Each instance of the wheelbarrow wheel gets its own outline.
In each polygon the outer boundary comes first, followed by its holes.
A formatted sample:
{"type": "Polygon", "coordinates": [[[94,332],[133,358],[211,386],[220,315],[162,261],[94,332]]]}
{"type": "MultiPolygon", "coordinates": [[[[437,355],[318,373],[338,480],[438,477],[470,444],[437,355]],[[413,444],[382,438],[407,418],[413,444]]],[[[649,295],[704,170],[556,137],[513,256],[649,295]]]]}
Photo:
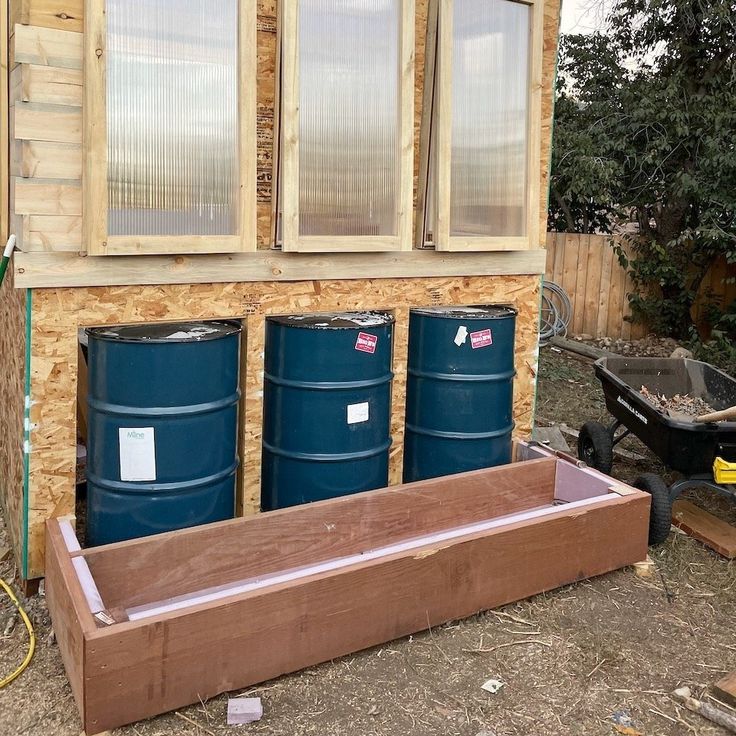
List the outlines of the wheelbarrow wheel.
{"type": "Polygon", "coordinates": [[[633,485],[637,488],[652,495],[650,516],[649,535],[649,545],[653,546],[663,543],[668,537],[671,525],[672,505],[668,486],[660,476],[652,473],[644,473],[637,478],[633,485]]]}
{"type": "Polygon", "coordinates": [[[610,474],[613,464],[613,438],[608,428],[596,421],[589,421],[582,426],[578,438],[578,457],[588,465],[606,474],[610,474]]]}

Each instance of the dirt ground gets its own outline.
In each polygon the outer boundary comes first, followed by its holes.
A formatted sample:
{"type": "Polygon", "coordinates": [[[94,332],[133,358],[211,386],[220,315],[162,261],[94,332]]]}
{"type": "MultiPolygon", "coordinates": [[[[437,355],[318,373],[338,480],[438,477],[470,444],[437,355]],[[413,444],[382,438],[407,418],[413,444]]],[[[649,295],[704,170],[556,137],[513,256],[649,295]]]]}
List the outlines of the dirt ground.
{"type": "MultiPolygon", "coordinates": [[[[263,698],[264,718],[255,725],[226,727],[227,695],[113,732],[117,736],[264,734],[283,736],[390,736],[537,736],[630,734],[715,736],[727,732],[678,707],[667,693],[684,684],[701,694],[709,684],[736,667],[736,563],[725,561],[685,535],[673,532],[665,544],[651,551],[656,566],[652,578],[639,578],[630,568],[549,593],[275,680],[237,694],[253,694],[263,698]],[[495,695],[480,686],[491,677],[505,684],[495,695]]],[[[0,692],[0,735],[79,736],[81,727],[57,648],[50,637],[50,620],[41,595],[26,602],[38,635],[38,650],[28,671],[0,692]]],[[[586,420],[606,417],[602,396],[590,365],[547,350],[542,353],[537,414],[577,428],[586,420]]],[[[10,630],[11,607],[4,595],[0,600],[0,673],[8,673],[22,660],[27,644],[25,629],[18,620],[10,630]]],[[[614,474],[626,480],[645,470],[662,470],[634,439],[625,446],[647,457],[643,462],[614,465],[614,474]]],[[[736,506],[702,493],[698,501],[734,524],[736,506]]],[[[12,560],[0,564],[0,575],[8,581],[15,575],[12,560]]],[[[4,527],[0,532],[0,548],[8,543],[4,527]]]]}

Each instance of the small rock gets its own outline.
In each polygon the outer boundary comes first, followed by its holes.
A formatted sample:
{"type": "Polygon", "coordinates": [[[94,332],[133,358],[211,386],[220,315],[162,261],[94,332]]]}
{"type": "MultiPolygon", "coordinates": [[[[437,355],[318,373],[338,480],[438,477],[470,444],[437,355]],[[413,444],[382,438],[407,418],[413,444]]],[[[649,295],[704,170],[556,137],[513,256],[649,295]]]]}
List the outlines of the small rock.
{"type": "Polygon", "coordinates": [[[678,347],[674,349],[670,355],[670,358],[674,358],[693,359],[693,353],[689,350],[682,347],[678,347]]]}
{"type": "Polygon", "coordinates": [[[582,334],[577,335],[575,339],[581,341],[592,341],[594,336],[586,333],[582,333],[582,334]]]}
{"type": "Polygon", "coordinates": [[[253,698],[231,698],[228,700],[227,715],[227,725],[236,725],[245,724],[260,720],[263,715],[263,708],[261,698],[257,697],[253,698]]]}
{"type": "Polygon", "coordinates": [[[492,694],[497,694],[504,686],[506,684],[499,680],[495,679],[489,679],[481,685],[481,688],[488,692],[492,694]]]}

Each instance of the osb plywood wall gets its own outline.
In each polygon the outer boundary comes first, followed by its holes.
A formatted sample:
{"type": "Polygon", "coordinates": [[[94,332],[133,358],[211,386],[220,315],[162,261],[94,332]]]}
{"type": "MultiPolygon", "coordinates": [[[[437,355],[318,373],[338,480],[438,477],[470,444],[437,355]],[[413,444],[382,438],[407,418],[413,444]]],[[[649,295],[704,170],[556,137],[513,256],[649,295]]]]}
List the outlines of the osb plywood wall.
{"type": "MultiPolygon", "coordinates": [[[[25,251],[83,251],[81,220],[82,212],[82,56],[83,0],[10,0],[10,42],[11,198],[12,226],[19,238],[19,247],[25,251]]],[[[276,51],[276,0],[258,0],[257,176],[258,244],[261,249],[270,247],[276,51]]],[[[545,0],[545,14],[543,75],[541,183],[541,233],[546,232],[546,206],[554,76],[555,70],[559,13],[559,0],[545,0]]],[[[418,164],[428,0],[416,0],[415,173],[418,164]]]]}
{"type": "Polygon", "coordinates": [[[22,562],[24,505],[23,497],[24,461],[23,443],[24,438],[26,328],[26,291],[14,289],[10,271],[0,291],[0,495],[8,525],[10,538],[18,561],[22,562]]]}
{"type": "Polygon", "coordinates": [[[241,500],[245,513],[258,510],[260,491],[260,477],[264,314],[316,311],[377,309],[394,310],[396,317],[392,426],[391,483],[400,482],[405,394],[408,306],[510,302],[518,308],[514,412],[517,435],[528,436],[531,426],[537,359],[537,315],[539,296],[539,276],[506,276],[502,277],[462,277],[406,280],[402,279],[276,283],[245,283],[34,290],[32,311],[34,327],[31,346],[31,425],[29,541],[28,578],[43,574],[44,523],[48,517],[73,513],[75,496],[76,391],[77,331],[79,326],[138,322],[243,317],[246,325],[245,384],[245,420],[241,428],[244,459],[244,483],[241,500]]]}

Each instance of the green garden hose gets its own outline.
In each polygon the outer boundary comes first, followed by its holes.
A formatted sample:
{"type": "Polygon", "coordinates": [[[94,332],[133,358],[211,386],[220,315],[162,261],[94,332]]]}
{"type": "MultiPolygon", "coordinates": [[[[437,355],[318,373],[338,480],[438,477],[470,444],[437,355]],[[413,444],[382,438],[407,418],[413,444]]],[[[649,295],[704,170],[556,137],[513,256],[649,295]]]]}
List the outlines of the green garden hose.
{"type": "Polygon", "coordinates": [[[2,285],[9,262],[11,256],[16,244],[16,236],[12,233],[8,239],[1,261],[0,259],[0,286],[2,285]]]}

